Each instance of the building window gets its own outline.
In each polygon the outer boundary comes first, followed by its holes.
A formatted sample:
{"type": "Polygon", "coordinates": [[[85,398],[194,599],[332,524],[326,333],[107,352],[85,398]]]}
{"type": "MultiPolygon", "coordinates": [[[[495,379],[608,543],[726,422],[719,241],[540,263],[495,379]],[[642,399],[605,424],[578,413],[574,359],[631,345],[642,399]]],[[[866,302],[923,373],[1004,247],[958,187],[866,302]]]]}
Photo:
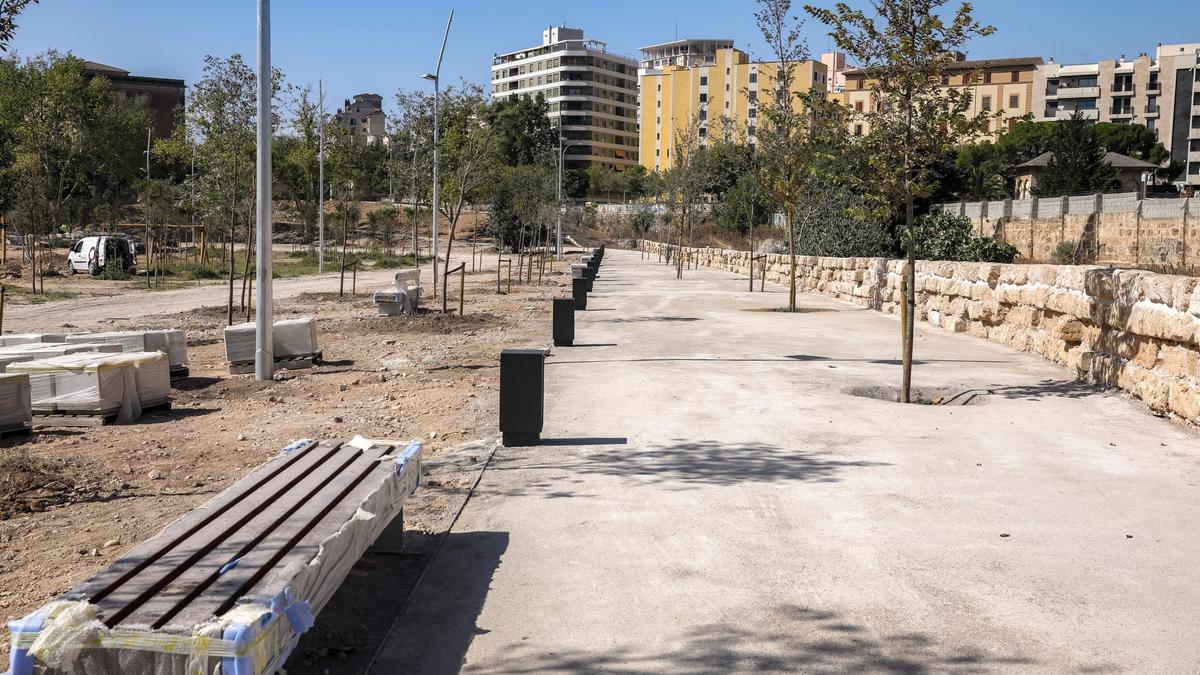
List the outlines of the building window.
{"type": "Polygon", "coordinates": [[[1018,83],[1020,80],[1020,72],[1015,70],[1011,72],[1011,83],[1018,83]]]}
{"type": "Polygon", "coordinates": [[[864,110],[864,105],[862,101],[856,101],[854,105],[855,112],[862,113],[864,110]]]}
{"type": "Polygon", "coordinates": [[[752,104],[757,102],[758,98],[758,91],[749,91],[748,94],[748,99],[752,104]]]}
{"type": "Polygon", "coordinates": [[[752,84],[756,84],[758,81],[758,74],[756,73],[750,73],[749,78],[749,83],[752,84]]]}
{"type": "Polygon", "coordinates": [[[753,108],[748,111],[748,117],[752,119],[756,118],[757,116],[757,108],[753,108]]]}
{"type": "Polygon", "coordinates": [[[991,84],[992,82],[992,74],[990,71],[984,73],[984,83],[987,84],[991,84]]]}
{"type": "Polygon", "coordinates": [[[992,100],[991,96],[983,96],[981,106],[983,110],[988,111],[992,110],[992,100]]]}
{"type": "Polygon", "coordinates": [[[702,105],[708,102],[708,97],[707,93],[703,93],[699,94],[699,101],[702,105]]]}
{"type": "Polygon", "coordinates": [[[701,76],[700,79],[700,86],[707,86],[708,84],[708,77],[706,76],[701,76]]]}
{"type": "Polygon", "coordinates": [[[854,135],[857,137],[861,137],[863,134],[863,125],[857,123],[854,127],[854,135]]]}
{"type": "Polygon", "coordinates": [[[1010,95],[1009,100],[1009,109],[1019,109],[1019,95],[1010,95]]]}

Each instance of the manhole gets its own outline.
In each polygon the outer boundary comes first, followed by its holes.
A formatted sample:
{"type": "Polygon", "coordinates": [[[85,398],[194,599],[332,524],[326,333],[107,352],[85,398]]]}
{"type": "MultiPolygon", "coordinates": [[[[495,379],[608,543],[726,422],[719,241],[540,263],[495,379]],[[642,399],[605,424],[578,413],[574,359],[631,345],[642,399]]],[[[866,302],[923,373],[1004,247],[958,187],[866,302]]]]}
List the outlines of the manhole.
{"type": "MultiPolygon", "coordinates": [[[[941,406],[955,406],[978,405],[985,403],[987,395],[992,392],[982,389],[924,388],[912,388],[911,393],[911,403],[918,405],[941,406]]],[[[893,386],[859,386],[846,389],[845,393],[856,397],[867,398],[894,403],[900,403],[900,388],[893,386]]]]}

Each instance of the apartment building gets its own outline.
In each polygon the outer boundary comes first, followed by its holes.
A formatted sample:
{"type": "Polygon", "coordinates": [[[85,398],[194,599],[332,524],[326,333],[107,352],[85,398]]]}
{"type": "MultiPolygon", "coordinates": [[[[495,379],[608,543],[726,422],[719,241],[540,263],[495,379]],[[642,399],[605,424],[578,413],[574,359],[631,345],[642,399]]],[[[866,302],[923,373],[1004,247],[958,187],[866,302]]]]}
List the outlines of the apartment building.
{"type": "Polygon", "coordinates": [[[346,100],[343,107],[337,110],[333,118],[333,123],[355,134],[365,138],[368,143],[382,142],[386,144],[388,140],[386,133],[386,116],[382,107],[383,97],[377,94],[363,93],[346,100]]]}
{"type": "Polygon", "coordinates": [[[637,103],[638,93],[637,62],[631,58],[610,52],[604,42],[585,39],[583,30],[564,27],[548,27],[543,33],[542,43],[537,46],[494,56],[492,66],[492,95],[494,100],[542,94],[549,105],[549,117],[559,129],[566,145],[564,162],[568,169],[584,169],[594,165],[622,169],[638,164],[637,103]]]}
{"type": "Polygon", "coordinates": [[[150,112],[155,138],[166,139],[172,136],[178,118],[176,113],[185,106],[185,94],[186,88],[184,80],[133,75],[127,70],[90,61],[84,61],[84,73],[88,78],[103,77],[109,81],[110,88],[116,95],[131,99],[144,99],[150,112]]]}
{"type": "Polygon", "coordinates": [[[840,94],[845,91],[846,83],[846,72],[848,69],[846,54],[837,52],[828,52],[822,54],[820,60],[826,67],[828,76],[827,79],[827,92],[830,94],[840,94]]]}
{"type": "MultiPolygon", "coordinates": [[[[653,172],[671,169],[673,148],[678,134],[696,119],[701,146],[706,143],[710,133],[733,133],[734,129],[744,130],[751,145],[756,143],[760,105],[770,104],[780,66],[775,62],[753,62],[746,53],[733,47],[729,40],[679,40],[669,43],[643,47],[640,110],[640,154],[642,165],[653,172]]],[[[791,90],[799,95],[815,88],[824,94],[828,84],[827,67],[820,62],[810,60],[794,64],[791,90]]]]}
{"type": "MultiPolygon", "coordinates": [[[[971,89],[971,106],[967,112],[968,116],[983,113],[999,113],[997,119],[991,120],[983,133],[983,138],[995,139],[1005,130],[1035,110],[1036,83],[1039,66],[1043,64],[1042,57],[1027,57],[984,60],[967,60],[963,53],[954,53],[954,61],[944,70],[943,85],[957,89],[966,88],[971,89]]],[[[862,116],[877,103],[873,90],[875,83],[866,69],[852,69],[845,72],[846,86],[839,99],[851,112],[848,118],[852,133],[857,137],[870,133],[870,123],[862,116]]]]}
{"type": "Polygon", "coordinates": [[[1057,64],[1052,61],[1039,66],[1034,105],[1037,119],[1047,121],[1068,119],[1077,112],[1087,119],[1100,122],[1140,124],[1153,131],[1171,154],[1172,160],[1186,163],[1181,183],[1194,188],[1200,184],[1200,88],[1197,77],[1197,66],[1200,44],[1159,45],[1154,57],[1144,53],[1132,59],[1103,60],[1089,64],[1057,64]]]}

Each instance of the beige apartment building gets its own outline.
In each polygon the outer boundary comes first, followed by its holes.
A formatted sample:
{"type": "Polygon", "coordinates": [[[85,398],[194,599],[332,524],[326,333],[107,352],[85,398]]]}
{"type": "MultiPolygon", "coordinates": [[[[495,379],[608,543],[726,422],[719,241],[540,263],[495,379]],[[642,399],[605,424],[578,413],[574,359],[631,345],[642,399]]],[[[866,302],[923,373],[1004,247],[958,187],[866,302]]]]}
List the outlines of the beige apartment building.
{"type": "MultiPolygon", "coordinates": [[[[686,39],[642,48],[640,96],[640,155],[642,165],[651,171],[665,171],[671,168],[673,149],[678,133],[686,130],[693,120],[697,122],[700,145],[706,144],[710,133],[733,133],[733,129],[744,130],[750,145],[756,144],[760,105],[767,105],[771,99],[780,65],[774,62],[753,62],[746,53],[733,47],[733,41],[686,39]]],[[[794,65],[792,88],[794,93],[801,94],[816,88],[824,95],[828,82],[826,65],[810,60],[794,65]]]]}
{"type": "MultiPolygon", "coordinates": [[[[997,119],[990,121],[983,134],[984,138],[995,139],[1005,130],[1034,111],[1035,83],[1039,67],[1043,62],[1042,57],[1028,57],[985,60],[967,60],[963,54],[957,53],[954,61],[946,68],[943,82],[948,87],[970,89],[972,95],[971,108],[967,111],[970,116],[984,112],[999,113],[997,119]]],[[[877,102],[874,92],[874,83],[868,71],[863,69],[845,70],[846,85],[844,90],[837,100],[849,109],[848,123],[855,137],[870,133],[870,125],[864,116],[877,102]]]]}
{"type": "Polygon", "coordinates": [[[492,96],[497,100],[514,97],[543,95],[549,106],[549,117],[560,130],[565,146],[565,166],[571,169],[584,169],[594,165],[622,169],[636,165],[638,161],[637,109],[638,89],[637,62],[631,58],[612,53],[604,42],[584,39],[584,30],[562,27],[551,27],[543,31],[542,45],[494,56],[492,67],[492,96]]]}
{"type": "Polygon", "coordinates": [[[1103,60],[1089,64],[1058,64],[1051,61],[1038,67],[1034,105],[1035,119],[1047,121],[1068,119],[1077,112],[1092,121],[1143,125],[1154,132],[1171,154],[1172,160],[1183,162],[1186,168],[1180,182],[1190,188],[1200,187],[1200,87],[1197,72],[1200,44],[1159,45],[1154,58],[1144,53],[1132,59],[1103,60]]]}

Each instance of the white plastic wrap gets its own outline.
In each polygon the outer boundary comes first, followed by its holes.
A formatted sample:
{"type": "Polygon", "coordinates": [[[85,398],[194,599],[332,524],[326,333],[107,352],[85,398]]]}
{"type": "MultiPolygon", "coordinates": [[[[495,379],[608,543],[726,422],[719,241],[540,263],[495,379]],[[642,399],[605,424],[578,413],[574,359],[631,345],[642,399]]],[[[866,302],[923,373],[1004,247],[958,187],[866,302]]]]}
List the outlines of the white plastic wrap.
{"type": "Polygon", "coordinates": [[[187,367],[186,336],[183,330],[166,330],[132,331],[83,334],[75,334],[66,336],[67,343],[102,343],[119,345],[124,353],[162,352],[168,356],[170,370],[187,367]]]}
{"type": "Polygon", "coordinates": [[[12,346],[35,343],[60,343],[64,342],[66,338],[66,334],[48,333],[30,333],[28,334],[10,334],[0,336],[0,346],[12,346]]]}
{"type": "Polygon", "coordinates": [[[20,362],[45,359],[63,355],[88,352],[117,353],[121,351],[118,345],[87,343],[72,344],[29,343],[7,347],[0,347],[0,373],[5,372],[10,364],[20,362]]]}
{"type": "MultiPolygon", "coordinates": [[[[317,326],[315,318],[306,318],[278,321],[273,324],[272,334],[273,352],[275,359],[310,356],[319,352],[317,340],[317,326]]],[[[226,357],[230,363],[246,363],[255,361],[255,349],[256,328],[254,323],[245,323],[225,328],[226,357]]]]}
{"type": "Polygon", "coordinates": [[[32,417],[30,380],[27,374],[0,374],[0,430],[10,430],[28,427],[32,417]]]}
{"type": "Polygon", "coordinates": [[[39,414],[79,414],[108,416],[116,413],[119,422],[128,422],[140,417],[143,408],[164,403],[169,399],[170,389],[169,369],[166,355],[158,352],[129,354],[108,354],[82,353],[11,364],[8,372],[29,374],[33,411],[39,414]]]}

